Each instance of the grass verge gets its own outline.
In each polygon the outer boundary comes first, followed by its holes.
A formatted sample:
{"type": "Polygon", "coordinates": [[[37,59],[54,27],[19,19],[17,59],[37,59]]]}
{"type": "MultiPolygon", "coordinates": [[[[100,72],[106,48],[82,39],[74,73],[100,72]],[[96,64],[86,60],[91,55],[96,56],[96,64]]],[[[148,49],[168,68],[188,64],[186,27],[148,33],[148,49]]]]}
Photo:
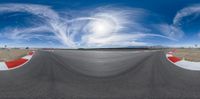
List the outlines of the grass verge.
{"type": "Polygon", "coordinates": [[[174,56],[176,56],[183,59],[190,61],[196,62],[200,62],[200,49],[195,49],[190,48],[186,49],[177,49],[175,53],[174,52],[174,56]]]}
{"type": "Polygon", "coordinates": [[[28,52],[30,52],[30,50],[20,49],[0,49],[0,62],[4,61],[8,61],[17,59],[22,57],[26,55],[27,55],[28,52]]]}

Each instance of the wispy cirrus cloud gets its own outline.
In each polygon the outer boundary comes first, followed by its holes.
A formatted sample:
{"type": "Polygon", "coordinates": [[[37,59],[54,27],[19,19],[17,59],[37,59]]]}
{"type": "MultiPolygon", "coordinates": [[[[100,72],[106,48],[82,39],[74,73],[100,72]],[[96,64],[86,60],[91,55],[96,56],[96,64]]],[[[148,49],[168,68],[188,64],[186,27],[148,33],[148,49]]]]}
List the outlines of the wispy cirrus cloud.
{"type": "Polygon", "coordinates": [[[157,28],[161,33],[170,38],[172,38],[176,40],[177,40],[183,37],[184,33],[180,28],[181,27],[174,26],[173,24],[169,25],[171,24],[162,23],[164,24],[160,24],[156,25],[157,28]]]}
{"type": "Polygon", "coordinates": [[[192,5],[184,8],[177,12],[177,13],[173,20],[173,24],[176,25],[183,25],[181,23],[183,19],[184,18],[191,15],[196,14],[200,15],[200,4],[194,4],[196,5],[192,5]]]}
{"type": "Polygon", "coordinates": [[[94,9],[85,11],[86,14],[82,15],[79,11],[75,12],[80,14],[75,17],[64,17],[50,7],[49,6],[33,4],[0,4],[0,13],[15,12],[21,12],[33,14],[44,21],[44,24],[40,24],[34,27],[29,26],[26,28],[16,28],[16,27],[4,29],[1,33],[6,37],[10,39],[17,39],[19,40],[36,38],[39,39],[52,39],[56,40],[60,42],[64,45],[70,47],[105,47],[105,46],[109,47],[116,46],[133,46],[146,45],[149,43],[144,41],[139,40],[149,37],[156,37],[163,38],[171,40],[174,40],[174,36],[177,32],[182,33],[182,31],[178,28],[171,25],[163,24],[157,25],[163,33],[161,34],[152,32],[152,29],[143,25],[140,20],[142,20],[150,13],[144,9],[132,8],[127,8],[105,7],[101,7],[94,9]],[[46,34],[47,32],[53,34],[46,34]]]}
{"type": "MultiPolygon", "coordinates": [[[[195,4],[184,8],[179,11],[178,11],[173,20],[174,27],[175,26],[176,26],[180,28],[182,27],[189,22],[191,22],[196,19],[200,17],[200,4],[195,4]],[[190,16],[194,16],[192,17],[190,17],[189,20],[188,18],[186,22],[184,19],[190,16]]],[[[199,34],[200,33],[196,33],[197,37],[199,34]]],[[[199,31],[198,29],[197,31],[199,31]]]]}
{"type": "Polygon", "coordinates": [[[112,46],[131,46],[146,45],[149,43],[138,41],[141,39],[148,37],[156,37],[168,39],[173,40],[175,39],[173,39],[164,35],[160,34],[151,33],[151,28],[148,28],[141,24],[140,20],[144,20],[142,19],[149,14],[147,10],[135,8],[129,9],[122,9],[110,7],[101,7],[94,10],[88,12],[86,13],[90,13],[88,17],[83,17],[80,15],[81,16],[77,18],[73,18],[72,20],[68,21],[73,24],[75,23],[76,24],[71,26],[73,27],[69,27],[67,28],[72,28],[71,30],[75,29],[74,28],[73,26],[77,27],[77,26],[82,28],[76,28],[74,34],[72,32],[73,38],[77,35],[81,35],[80,42],[78,42],[78,45],[94,47],[97,46],[97,47],[112,46]],[[85,24],[84,25],[80,24],[81,22],[85,22],[85,24]],[[81,32],[83,34],[80,34],[80,30],[81,32]]]}
{"type": "Polygon", "coordinates": [[[42,39],[52,39],[52,36],[54,35],[49,35],[49,32],[52,32],[52,30],[46,26],[40,26],[36,27],[22,28],[5,28],[4,31],[3,29],[1,33],[4,38],[7,38],[15,40],[21,40],[25,39],[26,40],[34,38],[40,39],[44,38],[42,39]],[[47,37],[45,34],[45,33],[48,35],[47,37]]]}
{"type": "MultiPolygon", "coordinates": [[[[55,34],[55,35],[63,44],[68,46],[70,47],[74,46],[70,40],[68,38],[66,34],[67,30],[67,26],[63,24],[62,23],[58,14],[58,13],[51,9],[51,7],[43,5],[31,4],[17,4],[12,3],[8,4],[1,4],[0,7],[0,13],[17,12],[21,12],[28,13],[32,14],[45,21],[45,24],[43,25],[46,25],[48,29],[43,29],[46,30],[47,30],[48,33],[50,29],[51,31],[51,32],[55,34]]],[[[46,35],[42,36],[42,34],[38,35],[38,34],[33,33],[33,31],[39,31],[43,28],[40,28],[40,24],[37,28],[28,28],[23,30],[21,29],[15,29],[11,32],[15,32],[13,34],[7,35],[9,39],[11,37],[12,39],[19,38],[14,36],[16,36],[16,34],[21,34],[22,37],[26,35],[27,38],[24,39],[33,38],[46,37],[44,36],[48,37],[48,35],[46,35]],[[30,36],[27,36],[28,35],[30,36]]],[[[8,32],[8,34],[10,30],[8,31],[4,31],[4,33],[8,32]]],[[[43,32],[45,32],[44,30],[43,32]]]]}

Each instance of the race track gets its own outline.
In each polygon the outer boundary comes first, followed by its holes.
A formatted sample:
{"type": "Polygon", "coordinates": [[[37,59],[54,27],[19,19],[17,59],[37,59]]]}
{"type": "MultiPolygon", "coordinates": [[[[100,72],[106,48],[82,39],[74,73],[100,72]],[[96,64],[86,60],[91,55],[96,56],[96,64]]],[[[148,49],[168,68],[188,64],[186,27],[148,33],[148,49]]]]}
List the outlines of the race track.
{"type": "Polygon", "coordinates": [[[175,66],[166,59],[164,51],[153,51],[149,50],[145,51],[127,51],[113,50],[109,51],[91,50],[84,51],[80,50],[58,50],[53,52],[43,51],[37,51],[31,60],[31,61],[26,64],[20,68],[8,71],[0,71],[0,99],[149,99],[196,99],[200,98],[200,72],[186,70],[175,66]]]}

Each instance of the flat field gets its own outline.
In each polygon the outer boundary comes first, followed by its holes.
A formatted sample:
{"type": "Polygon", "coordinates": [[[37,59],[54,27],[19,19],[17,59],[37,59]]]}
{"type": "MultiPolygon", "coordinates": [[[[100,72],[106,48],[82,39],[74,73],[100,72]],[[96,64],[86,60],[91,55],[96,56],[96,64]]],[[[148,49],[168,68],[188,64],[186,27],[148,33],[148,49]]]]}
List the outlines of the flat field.
{"type": "Polygon", "coordinates": [[[30,50],[20,49],[0,49],[0,61],[5,61],[14,60],[21,57],[25,56],[30,50]]]}
{"type": "Polygon", "coordinates": [[[173,54],[176,56],[180,58],[184,58],[184,59],[189,61],[200,62],[200,49],[193,49],[195,48],[191,49],[193,48],[189,48],[187,49],[177,49],[175,53],[173,54]]]}

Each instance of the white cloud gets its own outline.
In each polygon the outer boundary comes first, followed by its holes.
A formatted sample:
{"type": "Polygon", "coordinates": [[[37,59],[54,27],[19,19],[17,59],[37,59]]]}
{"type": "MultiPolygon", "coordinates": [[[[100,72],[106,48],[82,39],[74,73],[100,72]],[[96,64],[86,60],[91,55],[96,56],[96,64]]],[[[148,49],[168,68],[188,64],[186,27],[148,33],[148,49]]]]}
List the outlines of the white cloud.
{"type": "Polygon", "coordinates": [[[170,38],[172,38],[178,40],[178,39],[183,37],[184,33],[180,28],[173,25],[171,25],[163,23],[164,24],[160,24],[156,25],[156,27],[161,33],[170,38]]]}
{"type": "Polygon", "coordinates": [[[33,14],[44,19],[44,20],[51,21],[50,24],[51,22],[55,22],[59,19],[59,15],[53,10],[48,6],[33,4],[15,4],[12,3],[8,4],[1,4],[0,6],[0,10],[1,14],[3,11],[4,13],[7,12],[25,12],[33,14]]]}
{"type": "Polygon", "coordinates": [[[143,20],[144,16],[149,15],[148,11],[141,9],[127,9],[111,7],[101,7],[93,10],[87,11],[88,15],[84,16],[75,17],[70,20],[66,17],[61,16],[49,6],[33,4],[0,4],[0,13],[15,12],[21,12],[30,13],[45,21],[44,25],[39,24],[38,27],[33,27],[29,26],[29,28],[13,28],[5,29],[2,33],[6,34],[6,37],[13,39],[29,39],[34,38],[41,39],[45,38],[46,39],[56,39],[65,45],[69,47],[81,47],[88,46],[93,47],[116,46],[132,46],[145,45],[148,43],[139,41],[141,39],[148,37],[159,37],[168,39],[172,40],[174,39],[170,37],[176,36],[175,32],[182,32],[178,28],[172,27],[174,26],[161,25],[162,30],[167,34],[162,35],[151,33],[151,29],[145,27],[139,20],[143,20]],[[45,35],[46,32],[50,32],[55,34],[49,36],[45,35]],[[80,40],[77,41],[76,36],[80,36],[80,40]]]}
{"type": "Polygon", "coordinates": [[[6,38],[17,40],[21,40],[25,39],[25,40],[33,38],[36,38],[41,39],[39,38],[47,39],[51,39],[53,38],[49,36],[45,36],[44,33],[51,32],[51,31],[48,27],[44,26],[40,26],[38,27],[34,27],[22,29],[23,28],[7,28],[3,30],[4,31],[0,33],[6,38]]]}
{"type": "MultiPolygon", "coordinates": [[[[90,12],[90,16],[88,17],[81,17],[73,19],[68,22],[72,23],[78,21],[77,24],[79,24],[79,22],[86,21],[85,25],[81,26],[84,28],[76,28],[77,30],[75,31],[82,31],[78,29],[82,29],[84,33],[82,33],[82,35],[81,40],[77,45],[95,47],[114,46],[138,46],[145,45],[148,43],[144,42],[139,42],[137,41],[146,37],[159,37],[168,39],[172,40],[171,38],[166,36],[152,33],[149,33],[150,29],[145,27],[141,24],[139,20],[142,20],[149,12],[142,9],[121,9],[107,7],[105,8],[100,7],[102,8],[98,8],[95,10],[90,12]]],[[[81,34],[75,33],[76,34],[72,34],[74,38],[74,35],[81,35],[81,34]]],[[[73,26],[77,27],[77,25],[73,26]]],[[[74,27],[70,27],[68,28],[72,28],[74,27]]]]}
{"type": "Polygon", "coordinates": [[[181,25],[181,20],[185,17],[192,15],[196,13],[200,13],[200,4],[195,4],[197,5],[194,5],[187,7],[184,8],[179,11],[178,12],[174,18],[173,20],[173,24],[176,25],[181,25]]]}
{"type": "MultiPolygon", "coordinates": [[[[66,34],[67,32],[67,25],[63,23],[60,19],[60,16],[53,10],[48,6],[33,4],[1,4],[0,7],[0,13],[13,12],[21,12],[30,13],[34,15],[38,16],[38,18],[42,18],[47,23],[44,25],[48,26],[48,29],[44,29],[48,32],[50,29],[52,33],[55,33],[56,38],[60,40],[59,41],[65,45],[70,46],[68,47],[72,47],[74,46],[72,41],[68,38],[66,34]]],[[[33,28],[28,28],[24,30],[19,30],[14,28],[15,31],[12,32],[23,35],[26,35],[26,37],[41,37],[45,37],[45,36],[34,34],[36,36],[32,36],[33,34],[29,33],[33,31],[33,28]],[[22,33],[19,33],[20,32],[22,33]],[[27,36],[28,35],[30,36],[27,36]]],[[[41,29],[39,26],[38,28],[34,28],[34,31],[38,31],[35,29],[41,29]]],[[[17,38],[18,37],[13,37],[13,39],[17,38]]],[[[8,31],[4,31],[4,33],[6,32],[10,32],[8,31]]],[[[13,36],[15,35],[17,34],[13,34],[13,36]]],[[[12,39],[12,36],[11,37],[12,39]]]]}
{"type": "MultiPolygon", "coordinates": [[[[196,5],[192,5],[184,8],[177,12],[177,13],[173,20],[173,24],[178,27],[180,27],[185,24],[183,23],[187,23],[182,21],[184,20],[183,19],[189,16],[194,15],[194,17],[189,19],[189,21],[194,21],[192,20],[198,17],[199,17],[200,13],[200,4],[194,4],[196,5]]],[[[199,33],[197,33],[197,36],[199,36],[199,33]]]]}

